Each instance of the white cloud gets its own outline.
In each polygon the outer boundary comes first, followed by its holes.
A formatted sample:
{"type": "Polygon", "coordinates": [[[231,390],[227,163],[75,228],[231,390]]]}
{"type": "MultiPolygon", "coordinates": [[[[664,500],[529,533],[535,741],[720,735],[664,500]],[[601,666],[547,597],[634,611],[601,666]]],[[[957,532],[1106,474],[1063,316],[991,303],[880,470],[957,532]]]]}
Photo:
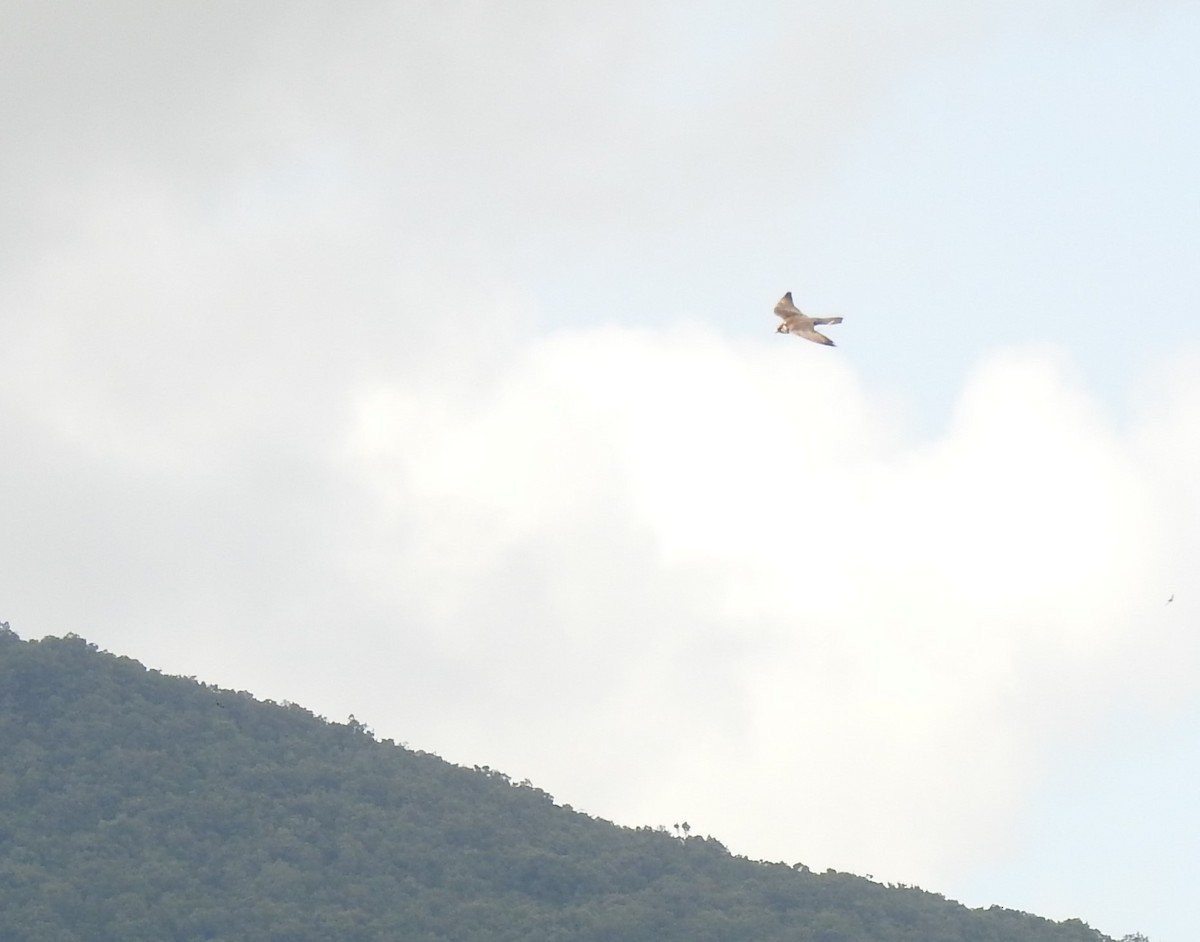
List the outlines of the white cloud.
{"type": "Polygon", "coordinates": [[[835,354],[781,342],[734,345],[702,332],[603,330],[560,333],[533,344],[505,376],[450,404],[435,388],[377,390],[362,399],[352,450],[405,530],[380,589],[401,592],[444,653],[498,699],[483,713],[438,702],[428,738],[545,782],[583,807],[636,823],[690,815],[740,848],[931,880],[987,853],[1034,781],[1042,750],[1090,719],[1144,609],[1159,605],[1165,553],[1158,500],[1142,486],[1147,473],[1128,442],[1105,422],[1056,352],[1017,348],[996,354],[975,371],[950,428],[934,441],[912,442],[835,354]],[[574,744],[566,760],[547,742],[574,744]]]}

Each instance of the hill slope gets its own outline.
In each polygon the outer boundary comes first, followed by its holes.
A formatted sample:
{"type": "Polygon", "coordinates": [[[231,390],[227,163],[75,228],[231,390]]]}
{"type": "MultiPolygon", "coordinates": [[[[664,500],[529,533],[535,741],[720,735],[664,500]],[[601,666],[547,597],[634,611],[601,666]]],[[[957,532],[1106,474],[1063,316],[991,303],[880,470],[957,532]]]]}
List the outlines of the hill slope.
{"type": "Polygon", "coordinates": [[[1106,937],[1075,920],[1060,924],[1000,908],[973,910],[918,889],[884,887],[857,877],[733,858],[718,841],[695,837],[681,840],[660,830],[622,828],[556,805],[547,794],[487,769],[467,770],[375,738],[359,723],[332,724],[294,705],[281,705],[147,670],[133,660],[107,655],[77,636],[26,643],[0,624],[0,936],[31,942],[260,942],[373,942],[387,940],[654,942],[1102,942],[1106,937]]]}

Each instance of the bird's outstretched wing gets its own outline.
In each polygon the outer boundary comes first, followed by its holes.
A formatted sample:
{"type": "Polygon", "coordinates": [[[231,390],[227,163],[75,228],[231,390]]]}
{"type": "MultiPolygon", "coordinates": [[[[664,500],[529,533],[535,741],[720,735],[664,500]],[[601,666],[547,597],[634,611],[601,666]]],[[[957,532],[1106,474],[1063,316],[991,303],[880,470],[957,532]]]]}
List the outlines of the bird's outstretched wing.
{"type": "Polygon", "coordinates": [[[810,326],[803,326],[801,327],[793,327],[790,332],[806,339],[823,345],[836,346],[834,341],[814,329],[810,326]]]}
{"type": "Polygon", "coordinates": [[[833,317],[816,317],[810,319],[812,324],[817,325],[834,325],[839,324],[843,321],[843,317],[839,316],[833,317]]]}
{"type": "Polygon", "coordinates": [[[786,319],[790,315],[801,315],[802,313],[794,304],[790,290],[780,300],[775,306],[774,311],[776,315],[786,319]]]}

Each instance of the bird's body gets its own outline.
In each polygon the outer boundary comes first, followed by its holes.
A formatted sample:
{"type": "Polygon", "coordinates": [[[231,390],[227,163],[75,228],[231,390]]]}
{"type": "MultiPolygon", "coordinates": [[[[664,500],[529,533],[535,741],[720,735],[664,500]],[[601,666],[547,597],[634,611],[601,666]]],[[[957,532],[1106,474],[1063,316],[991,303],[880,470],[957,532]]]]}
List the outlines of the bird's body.
{"type": "Polygon", "coordinates": [[[776,332],[794,334],[819,344],[835,346],[834,341],[814,329],[818,325],[835,325],[842,322],[843,317],[808,317],[795,307],[790,290],[779,300],[774,309],[774,313],[783,319],[776,332]]]}

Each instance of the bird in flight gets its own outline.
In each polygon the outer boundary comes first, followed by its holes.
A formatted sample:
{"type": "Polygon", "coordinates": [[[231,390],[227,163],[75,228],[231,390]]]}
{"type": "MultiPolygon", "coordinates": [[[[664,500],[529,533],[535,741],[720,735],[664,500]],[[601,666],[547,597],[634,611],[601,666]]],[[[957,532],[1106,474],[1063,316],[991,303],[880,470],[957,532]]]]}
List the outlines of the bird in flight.
{"type": "Polygon", "coordinates": [[[1172,593],[1168,599],[1166,604],[1170,604],[1174,599],[1174,594],[1173,595],[1172,593]]]}
{"type": "Polygon", "coordinates": [[[790,290],[779,300],[774,309],[774,313],[783,319],[776,332],[794,334],[819,344],[835,346],[834,341],[814,329],[815,325],[834,325],[842,322],[843,317],[808,317],[795,307],[790,290]]]}

